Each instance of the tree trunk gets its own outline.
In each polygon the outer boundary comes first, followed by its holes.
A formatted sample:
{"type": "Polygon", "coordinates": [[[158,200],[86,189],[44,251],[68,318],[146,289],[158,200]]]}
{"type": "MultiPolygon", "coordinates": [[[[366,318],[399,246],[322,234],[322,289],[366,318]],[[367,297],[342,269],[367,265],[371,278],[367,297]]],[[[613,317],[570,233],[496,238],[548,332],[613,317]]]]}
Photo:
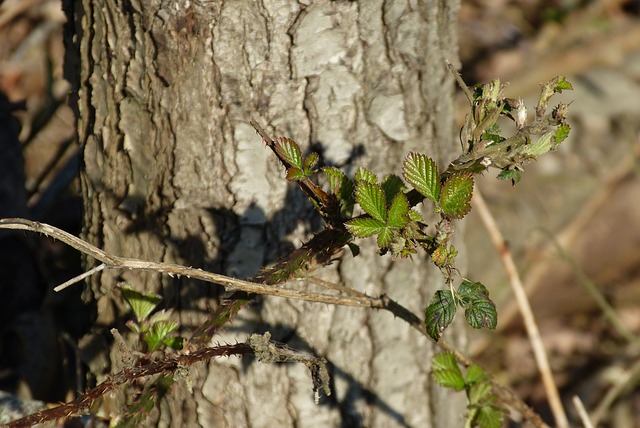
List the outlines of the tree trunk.
{"type": "MultiPolygon", "coordinates": [[[[79,58],[78,134],[85,151],[82,184],[85,207],[85,237],[111,254],[179,263],[247,279],[309,237],[321,225],[303,194],[284,180],[282,168],[248,123],[252,116],[275,136],[290,136],[306,150],[319,150],[326,163],[343,165],[350,174],[361,164],[380,174],[399,173],[401,161],[410,149],[428,154],[443,166],[457,152],[452,111],[453,80],[444,67],[444,59],[456,60],[457,1],[418,0],[316,1],[226,1],[82,0],[75,12],[79,58]]],[[[270,331],[274,339],[327,358],[331,364],[333,395],[314,405],[310,378],[302,365],[268,365],[235,359],[211,361],[191,368],[192,393],[182,382],[175,384],[147,421],[158,426],[460,426],[464,407],[429,380],[429,362],[435,347],[388,313],[283,300],[269,297],[242,311],[217,341],[243,341],[253,331],[270,331]]],[[[116,351],[100,353],[111,346],[108,333],[97,328],[115,325],[123,332],[128,313],[114,285],[122,282],[161,294],[186,334],[215,308],[221,290],[208,284],[138,272],[107,271],[92,279],[91,290],[98,307],[95,335],[80,343],[94,374],[122,366],[116,351]]],[[[365,241],[357,259],[346,253],[338,263],[319,272],[322,277],[373,295],[386,293],[419,315],[435,290],[443,286],[440,274],[420,254],[413,262],[377,256],[373,244],[365,241]]]]}

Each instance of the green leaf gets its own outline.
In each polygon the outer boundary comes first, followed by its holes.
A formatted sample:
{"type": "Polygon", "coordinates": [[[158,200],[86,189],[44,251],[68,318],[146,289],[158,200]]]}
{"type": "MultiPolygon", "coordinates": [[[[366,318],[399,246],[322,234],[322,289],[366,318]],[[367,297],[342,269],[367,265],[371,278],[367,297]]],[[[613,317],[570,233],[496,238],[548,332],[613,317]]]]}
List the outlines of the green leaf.
{"type": "Polygon", "coordinates": [[[478,329],[483,328],[495,329],[497,324],[497,313],[495,305],[489,298],[485,300],[477,300],[472,302],[465,310],[465,318],[471,327],[478,329]]]}
{"type": "Polygon", "coordinates": [[[467,368],[465,381],[467,385],[470,385],[479,382],[483,382],[489,379],[489,377],[486,373],[483,368],[475,364],[473,364],[467,368]]]}
{"type": "Polygon", "coordinates": [[[557,76],[554,81],[555,86],[554,87],[554,91],[558,93],[562,93],[563,90],[572,90],[573,88],[570,82],[567,81],[564,76],[557,76]]]}
{"type": "Polygon", "coordinates": [[[503,426],[505,411],[498,407],[490,405],[480,406],[475,420],[479,428],[500,428],[503,426]]]}
{"type": "Polygon", "coordinates": [[[348,221],[345,225],[349,232],[353,235],[359,238],[363,238],[371,236],[383,232],[387,225],[382,221],[373,218],[367,217],[363,218],[358,218],[348,221]]]}
{"type": "Polygon", "coordinates": [[[302,181],[308,178],[304,171],[299,168],[295,167],[291,167],[287,169],[286,178],[287,180],[292,181],[302,181]]]}
{"type": "Polygon", "coordinates": [[[405,160],[403,164],[403,175],[406,181],[412,185],[419,193],[435,202],[437,201],[440,195],[440,190],[441,186],[436,165],[434,161],[425,155],[410,152],[405,160]]]}
{"type": "Polygon", "coordinates": [[[138,322],[145,321],[154,309],[155,309],[162,299],[162,297],[154,293],[148,293],[144,294],[137,291],[130,286],[125,285],[119,287],[121,293],[126,302],[130,305],[138,322]]]}
{"type": "Polygon", "coordinates": [[[180,337],[170,337],[165,339],[163,343],[167,346],[175,350],[181,350],[183,347],[184,338],[180,337]]]}
{"type": "Polygon", "coordinates": [[[278,137],[275,142],[275,150],[277,154],[292,166],[303,170],[303,166],[300,148],[296,142],[291,139],[284,137],[278,137]]]}
{"type": "Polygon", "coordinates": [[[367,169],[363,167],[359,167],[355,175],[355,181],[358,183],[363,182],[367,182],[373,184],[377,184],[378,180],[377,176],[374,173],[367,169]]]}
{"type": "Polygon", "coordinates": [[[568,136],[570,132],[570,127],[568,124],[564,124],[559,126],[558,127],[555,134],[556,145],[558,145],[564,141],[568,136]]]}
{"type": "Polygon", "coordinates": [[[383,180],[381,184],[382,189],[385,193],[386,199],[386,204],[390,205],[396,196],[398,194],[404,190],[405,185],[401,178],[396,175],[387,175],[383,180]]]}
{"type": "Polygon", "coordinates": [[[394,199],[388,211],[388,218],[387,223],[389,227],[396,228],[401,228],[405,226],[408,222],[408,218],[409,206],[406,196],[402,193],[398,193],[394,199]]]}
{"type": "Polygon", "coordinates": [[[341,212],[343,216],[348,218],[352,216],[353,208],[355,202],[354,195],[354,182],[350,179],[341,171],[333,167],[326,167],[322,169],[326,176],[330,187],[331,193],[335,194],[340,202],[341,212]]]}
{"type": "Polygon", "coordinates": [[[521,179],[521,173],[519,170],[513,169],[505,169],[501,171],[497,177],[500,180],[511,180],[512,185],[514,185],[518,183],[521,179]]]}
{"type": "Polygon", "coordinates": [[[315,152],[311,152],[306,158],[304,162],[304,168],[303,168],[307,174],[307,175],[311,175],[313,172],[313,170],[318,163],[319,161],[319,154],[315,152]]]}
{"type": "Polygon", "coordinates": [[[444,214],[453,218],[461,218],[471,210],[470,202],[472,195],[474,183],[473,176],[469,173],[457,173],[450,176],[444,184],[440,196],[440,206],[444,214]]]}
{"type": "Polygon", "coordinates": [[[328,181],[329,187],[331,193],[337,194],[343,184],[344,181],[348,179],[344,173],[338,169],[334,167],[323,167],[322,170],[326,176],[328,181]]]}
{"type": "Polygon", "coordinates": [[[169,335],[175,331],[179,326],[177,322],[168,320],[163,320],[165,321],[160,321],[153,324],[151,326],[144,336],[144,340],[148,347],[149,351],[153,352],[161,346],[167,340],[169,335]]]}
{"type": "Polygon", "coordinates": [[[380,185],[371,183],[366,181],[358,182],[356,189],[356,200],[365,212],[374,218],[386,222],[387,210],[386,212],[385,195],[380,185]]]}
{"type": "Polygon", "coordinates": [[[473,282],[468,280],[464,280],[458,289],[458,294],[465,309],[465,318],[471,327],[478,329],[483,328],[495,329],[497,322],[497,313],[495,305],[489,298],[489,292],[485,286],[479,282],[473,282]]]}
{"type": "Polygon", "coordinates": [[[480,382],[478,383],[468,384],[468,397],[470,404],[475,405],[481,405],[485,402],[490,401],[492,397],[491,392],[491,385],[487,382],[480,382]]]}
{"type": "Polygon", "coordinates": [[[425,321],[427,333],[434,341],[438,341],[445,329],[453,320],[456,310],[456,305],[450,290],[437,290],[429,304],[425,310],[425,321]]]}
{"type": "Polygon", "coordinates": [[[377,241],[379,248],[383,249],[389,247],[393,239],[394,235],[394,233],[392,229],[388,227],[385,227],[379,235],[377,241]]]}
{"type": "Polygon", "coordinates": [[[458,293],[461,298],[471,300],[484,297],[488,298],[489,292],[487,288],[480,282],[476,282],[464,279],[458,288],[458,293]]]}
{"type": "Polygon", "coordinates": [[[465,387],[465,383],[460,369],[452,353],[438,353],[433,356],[432,361],[432,375],[435,381],[442,386],[455,389],[457,391],[462,391],[465,387]]]}

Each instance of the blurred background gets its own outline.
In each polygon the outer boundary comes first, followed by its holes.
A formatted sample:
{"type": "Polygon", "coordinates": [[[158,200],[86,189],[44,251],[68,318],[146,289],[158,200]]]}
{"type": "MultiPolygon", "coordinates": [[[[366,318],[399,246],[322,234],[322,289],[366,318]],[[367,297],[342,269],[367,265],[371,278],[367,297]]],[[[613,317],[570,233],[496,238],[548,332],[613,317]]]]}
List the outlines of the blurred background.
{"type": "MultiPolygon", "coordinates": [[[[528,291],[566,408],[575,413],[571,398],[577,394],[601,426],[640,427],[640,237],[640,0],[467,0],[462,2],[459,25],[459,51],[464,80],[470,85],[495,79],[510,83],[506,91],[509,96],[524,98],[531,111],[537,98],[540,83],[562,73],[575,88],[559,98],[569,103],[571,134],[558,150],[529,165],[519,185],[495,181],[496,171],[488,171],[478,184],[512,249],[528,291]]],[[[0,6],[0,217],[22,216],[51,224],[75,234],[80,233],[82,212],[77,175],[79,161],[74,136],[74,115],[66,101],[71,86],[63,80],[65,19],[60,0],[5,0],[0,6]]],[[[51,289],[80,271],[80,256],[65,246],[42,237],[30,236],[23,239],[0,233],[0,390],[48,402],[67,400],[84,387],[74,374],[82,372],[75,345],[91,322],[77,286],[55,295],[51,289]],[[44,356],[31,350],[50,350],[44,356]]],[[[499,258],[474,211],[467,219],[468,277],[487,285],[499,308],[498,332],[470,332],[469,353],[544,415],[549,412],[530,346],[499,258]]],[[[461,92],[457,94],[460,127],[469,107],[461,92]]]]}

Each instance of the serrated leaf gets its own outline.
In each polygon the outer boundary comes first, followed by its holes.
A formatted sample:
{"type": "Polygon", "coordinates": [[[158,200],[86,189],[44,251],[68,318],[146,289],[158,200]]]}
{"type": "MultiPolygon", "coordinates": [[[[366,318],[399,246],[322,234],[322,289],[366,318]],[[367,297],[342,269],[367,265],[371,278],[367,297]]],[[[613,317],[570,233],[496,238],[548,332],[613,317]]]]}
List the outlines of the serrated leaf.
{"type": "Polygon", "coordinates": [[[476,282],[464,279],[460,285],[457,291],[460,297],[464,299],[468,298],[471,299],[475,299],[480,296],[484,296],[488,298],[489,292],[487,288],[480,282],[476,282]]]}
{"type": "Polygon", "coordinates": [[[489,298],[485,300],[477,300],[472,302],[465,310],[465,318],[471,327],[478,329],[483,328],[495,329],[497,324],[497,313],[495,305],[489,298]]]}
{"type": "Polygon", "coordinates": [[[355,203],[354,192],[354,182],[341,171],[333,167],[326,167],[322,169],[326,176],[328,181],[331,193],[335,194],[340,202],[341,213],[344,217],[348,218],[352,216],[354,203],[355,203]]]}
{"type": "Polygon", "coordinates": [[[512,185],[514,185],[518,183],[521,179],[521,173],[519,170],[511,169],[505,169],[500,172],[497,177],[500,180],[511,180],[512,185]]]}
{"type": "Polygon", "coordinates": [[[140,322],[146,320],[153,310],[155,309],[162,299],[162,297],[154,293],[148,293],[144,294],[137,291],[130,286],[126,285],[119,287],[124,299],[132,309],[137,321],[140,322]]]}
{"type": "Polygon", "coordinates": [[[287,169],[286,178],[287,180],[292,181],[301,181],[306,180],[307,176],[304,171],[299,168],[295,167],[291,167],[287,169]]]}
{"type": "Polygon", "coordinates": [[[388,216],[387,223],[389,227],[396,228],[401,228],[405,226],[408,222],[408,218],[409,206],[407,199],[404,194],[398,193],[394,199],[388,211],[388,216]]]}
{"type": "Polygon", "coordinates": [[[153,352],[157,349],[163,344],[170,334],[174,332],[179,326],[178,322],[167,320],[153,323],[144,336],[144,340],[147,344],[149,350],[153,352]]]}
{"type": "Polygon", "coordinates": [[[564,141],[568,136],[570,132],[570,126],[567,124],[563,124],[558,127],[555,134],[556,145],[558,145],[564,141]]]}
{"type": "Polygon", "coordinates": [[[479,408],[475,420],[479,428],[502,428],[504,420],[505,412],[504,410],[494,406],[489,405],[487,406],[483,406],[479,408]]]}
{"type": "Polygon", "coordinates": [[[372,216],[374,218],[386,222],[387,215],[385,199],[384,193],[380,185],[372,183],[366,181],[358,182],[356,189],[356,201],[366,213],[372,216]]]}
{"type": "Polygon", "coordinates": [[[347,230],[353,235],[359,238],[363,238],[378,234],[382,232],[386,228],[386,224],[382,221],[373,218],[367,217],[359,218],[353,219],[345,223],[347,230]]]}
{"type": "Polygon", "coordinates": [[[491,401],[492,396],[491,393],[491,387],[490,383],[486,382],[480,382],[478,383],[468,384],[468,396],[470,404],[475,405],[480,405],[484,402],[491,401]]]}
{"type": "Polygon", "coordinates": [[[564,76],[557,76],[555,79],[554,84],[555,82],[554,90],[555,92],[562,93],[563,90],[572,90],[573,88],[570,82],[567,81],[564,76]]]}
{"type": "Polygon", "coordinates": [[[465,381],[467,385],[470,385],[478,382],[482,382],[489,379],[489,377],[483,368],[475,364],[468,367],[466,374],[465,381]]]}
{"type": "Polygon", "coordinates": [[[405,160],[403,164],[403,175],[406,181],[412,185],[419,193],[435,202],[437,201],[440,195],[440,190],[441,186],[436,165],[434,161],[425,155],[410,152],[405,160]]]}
{"type": "Polygon", "coordinates": [[[425,310],[425,323],[427,332],[434,341],[438,341],[445,329],[453,320],[456,310],[456,305],[450,290],[437,290],[429,304],[425,310]]]}
{"type": "Polygon", "coordinates": [[[471,210],[470,202],[472,195],[474,183],[473,176],[469,173],[458,173],[450,176],[444,184],[441,192],[439,201],[442,212],[446,215],[453,218],[461,218],[471,210]]]}
{"type": "Polygon", "coordinates": [[[497,322],[497,313],[495,305],[489,298],[489,292],[483,283],[464,280],[458,289],[458,294],[465,309],[465,318],[471,327],[478,329],[483,328],[495,329],[497,322]]]}
{"type": "Polygon", "coordinates": [[[377,241],[378,247],[382,249],[385,248],[389,247],[389,246],[392,242],[394,234],[392,229],[386,226],[378,236],[377,241]]]}
{"type": "Polygon", "coordinates": [[[329,185],[330,192],[336,194],[340,190],[343,180],[347,179],[346,175],[338,169],[334,167],[325,167],[321,169],[327,177],[327,181],[329,185]]]}
{"type": "Polygon", "coordinates": [[[405,185],[401,178],[396,175],[387,175],[383,180],[381,184],[382,189],[385,193],[386,199],[386,204],[390,205],[396,196],[398,194],[404,190],[405,185]]]}
{"type": "Polygon", "coordinates": [[[277,154],[292,166],[303,170],[302,158],[300,149],[297,143],[291,139],[284,137],[278,137],[275,142],[275,150],[277,154]]]}
{"type": "Polygon", "coordinates": [[[438,353],[432,357],[432,375],[435,381],[442,386],[452,388],[459,392],[465,388],[465,383],[460,369],[453,354],[449,353],[438,353]]]}
{"type": "Polygon", "coordinates": [[[319,154],[315,152],[311,152],[305,159],[304,164],[304,170],[309,171],[307,172],[312,172],[316,165],[318,164],[319,160],[319,154]]]}
{"type": "Polygon", "coordinates": [[[356,173],[354,178],[357,183],[363,182],[367,182],[372,184],[376,184],[378,182],[378,178],[377,177],[374,173],[367,169],[363,167],[359,167],[356,173]]]}

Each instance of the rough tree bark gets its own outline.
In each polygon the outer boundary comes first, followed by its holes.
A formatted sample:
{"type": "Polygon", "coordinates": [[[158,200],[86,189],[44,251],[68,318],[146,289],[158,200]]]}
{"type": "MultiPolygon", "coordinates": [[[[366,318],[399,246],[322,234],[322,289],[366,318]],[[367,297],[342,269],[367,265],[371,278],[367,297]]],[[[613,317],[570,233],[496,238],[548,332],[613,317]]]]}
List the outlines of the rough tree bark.
{"type": "MultiPolygon", "coordinates": [[[[284,181],[282,169],[248,123],[252,115],[273,134],[289,136],[305,148],[320,150],[326,162],[343,165],[352,173],[358,165],[367,165],[377,173],[396,172],[409,149],[428,153],[442,164],[455,154],[452,102],[454,84],[443,63],[446,58],[456,61],[457,1],[421,0],[314,1],[254,0],[217,1],[83,0],[74,4],[79,63],[78,134],[85,153],[82,186],[86,214],[85,237],[112,254],[179,263],[245,278],[255,275],[260,267],[281,257],[320,224],[302,194],[284,181]]],[[[325,357],[332,363],[333,395],[315,406],[306,368],[299,366],[270,366],[244,361],[214,361],[190,369],[193,392],[179,382],[148,419],[159,426],[439,426],[459,426],[464,409],[447,395],[429,381],[429,360],[435,347],[387,313],[265,298],[243,311],[220,340],[244,340],[249,332],[270,330],[275,339],[325,357]]],[[[374,247],[365,242],[358,258],[346,254],[336,266],[322,271],[321,276],[374,295],[385,292],[419,314],[442,280],[420,255],[412,262],[376,257],[374,247]]],[[[122,325],[128,315],[114,286],[120,282],[160,293],[187,332],[214,308],[220,291],[210,285],[137,272],[105,272],[91,282],[91,298],[97,299],[97,326],[122,325]]],[[[109,334],[96,328],[96,334],[80,344],[94,374],[120,366],[116,350],[108,356],[109,334]]]]}

